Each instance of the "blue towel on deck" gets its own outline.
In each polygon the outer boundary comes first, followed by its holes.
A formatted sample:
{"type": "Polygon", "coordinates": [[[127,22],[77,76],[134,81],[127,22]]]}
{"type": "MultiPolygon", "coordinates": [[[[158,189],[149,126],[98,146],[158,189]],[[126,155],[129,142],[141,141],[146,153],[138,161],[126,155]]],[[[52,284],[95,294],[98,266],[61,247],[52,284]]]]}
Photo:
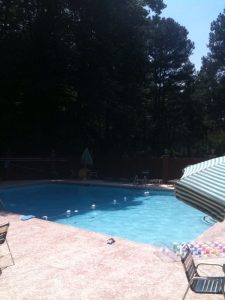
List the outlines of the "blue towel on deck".
{"type": "Polygon", "coordinates": [[[32,218],[36,218],[35,217],[34,215],[24,215],[20,217],[20,220],[24,221],[28,220],[32,218]]]}

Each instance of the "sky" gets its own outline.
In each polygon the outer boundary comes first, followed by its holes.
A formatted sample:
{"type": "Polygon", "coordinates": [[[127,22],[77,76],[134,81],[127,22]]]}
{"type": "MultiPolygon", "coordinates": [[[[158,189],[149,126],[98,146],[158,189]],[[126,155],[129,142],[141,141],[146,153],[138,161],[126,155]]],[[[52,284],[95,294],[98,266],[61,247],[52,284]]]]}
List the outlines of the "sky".
{"type": "Polygon", "coordinates": [[[164,0],[164,2],[167,6],[163,11],[161,17],[170,17],[183,26],[187,29],[189,33],[188,38],[195,43],[195,48],[193,54],[190,58],[191,62],[195,64],[196,70],[199,70],[201,66],[201,57],[207,55],[208,50],[207,46],[209,39],[210,26],[212,21],[216,20],[219,14],[222,13],[225,8],[225,0],[164,0]]]}

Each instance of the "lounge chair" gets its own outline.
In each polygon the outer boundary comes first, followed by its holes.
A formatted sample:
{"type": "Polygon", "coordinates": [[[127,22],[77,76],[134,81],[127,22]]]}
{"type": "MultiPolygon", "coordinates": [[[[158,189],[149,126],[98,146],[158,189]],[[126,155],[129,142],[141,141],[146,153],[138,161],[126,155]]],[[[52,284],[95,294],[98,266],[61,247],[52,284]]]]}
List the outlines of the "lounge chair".
{"type": "Polygon", "coordinates": [[[208,265],[217,266],[221,267],[222,270],[225,274],[225,265],[202,263],[195,265],[190,248],[186,246],[186,253],[181,259],[186,275],[188,282],[188,286],[182,299],[184,300],[188,292],[189,288],[194,292],[196,293],[205,294],[222,294],[225,300],[224,284],[225,286],[225,278],[224,276],[218,277],[204,276],[200,276],[197,270],[200,265],[208,265]]]}
{"type": "Polygon", "coordinates": [[[145,176],[141,178],[138,177],[138,175],[135,175],[133,182],[133,185],[142,185],[146,186],[147,184],[147,177],[145,176]]]}
{"type": "Polygon", "coordinates": [[[90,170],[88,173],[88,178],[93,179],[98,179],[98,173],[99,172],[90,170]]]}
{"type": "Polygon", "coordinates": [[[162,184],[163,183],[163,179],[151,179],[150,182],[152,184],[162,184]]]}
{"type": "Polygon", "coordinates": [[[171,179],[173,180],[168,180],[167,183],[169,185],[175,186],[176,184],[179,180],[180,179],[171,179]]]}
{"type": "Polygon", "coordinates": [[[8,230],[9,226],[9,222],[7,223],[1,224],[0,227],[0,246],[4,245],[5,244],[7,245],[9,253],[11,257],[13,264],[13,265],[15,264],[10,248],[6,237],[7,235],[8,230]]]}

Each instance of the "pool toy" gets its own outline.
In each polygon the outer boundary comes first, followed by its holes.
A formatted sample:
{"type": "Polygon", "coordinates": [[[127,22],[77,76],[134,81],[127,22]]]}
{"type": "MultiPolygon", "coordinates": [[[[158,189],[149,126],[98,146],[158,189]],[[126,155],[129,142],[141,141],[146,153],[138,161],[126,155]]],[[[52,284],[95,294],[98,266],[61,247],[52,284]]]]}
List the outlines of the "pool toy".
{"type": "Polygon", "coordinates": [[[35,216],[33,215],[24,215],[20,217],[21,222],[22,221],[25,221],[31,219],[31,218],[35,218],[35,216]]]}
{"type": "Polygon", "coordinates": [[[192,255],[200,257],[203,256],[217,256],[222,255],[222,257],[225,253],[225,245],[221,243],[210,241],[212,242],[192,243],[187,242],[185,243],[176,243],[178,242],[173,243],[173,247],[172,248],[175,253],[180,256],[183,256],[186,252],[186,247],[188,246],[190,248],[192,255]]]}

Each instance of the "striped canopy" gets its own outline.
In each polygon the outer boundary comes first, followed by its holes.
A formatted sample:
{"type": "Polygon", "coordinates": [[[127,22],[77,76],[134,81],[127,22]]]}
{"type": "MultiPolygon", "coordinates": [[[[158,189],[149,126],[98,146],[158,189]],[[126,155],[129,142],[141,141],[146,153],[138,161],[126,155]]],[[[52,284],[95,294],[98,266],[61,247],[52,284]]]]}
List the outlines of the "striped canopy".
{"type": "Polygon", "coordinates": [[[201,210],[207,213],[217,220],[223,221],[225,217],[225,156],[220,157],[216,158],[210,160],[189,166],[184,169],[184,173],[180,180],[176,184],[176,197],[201,210]]]}

